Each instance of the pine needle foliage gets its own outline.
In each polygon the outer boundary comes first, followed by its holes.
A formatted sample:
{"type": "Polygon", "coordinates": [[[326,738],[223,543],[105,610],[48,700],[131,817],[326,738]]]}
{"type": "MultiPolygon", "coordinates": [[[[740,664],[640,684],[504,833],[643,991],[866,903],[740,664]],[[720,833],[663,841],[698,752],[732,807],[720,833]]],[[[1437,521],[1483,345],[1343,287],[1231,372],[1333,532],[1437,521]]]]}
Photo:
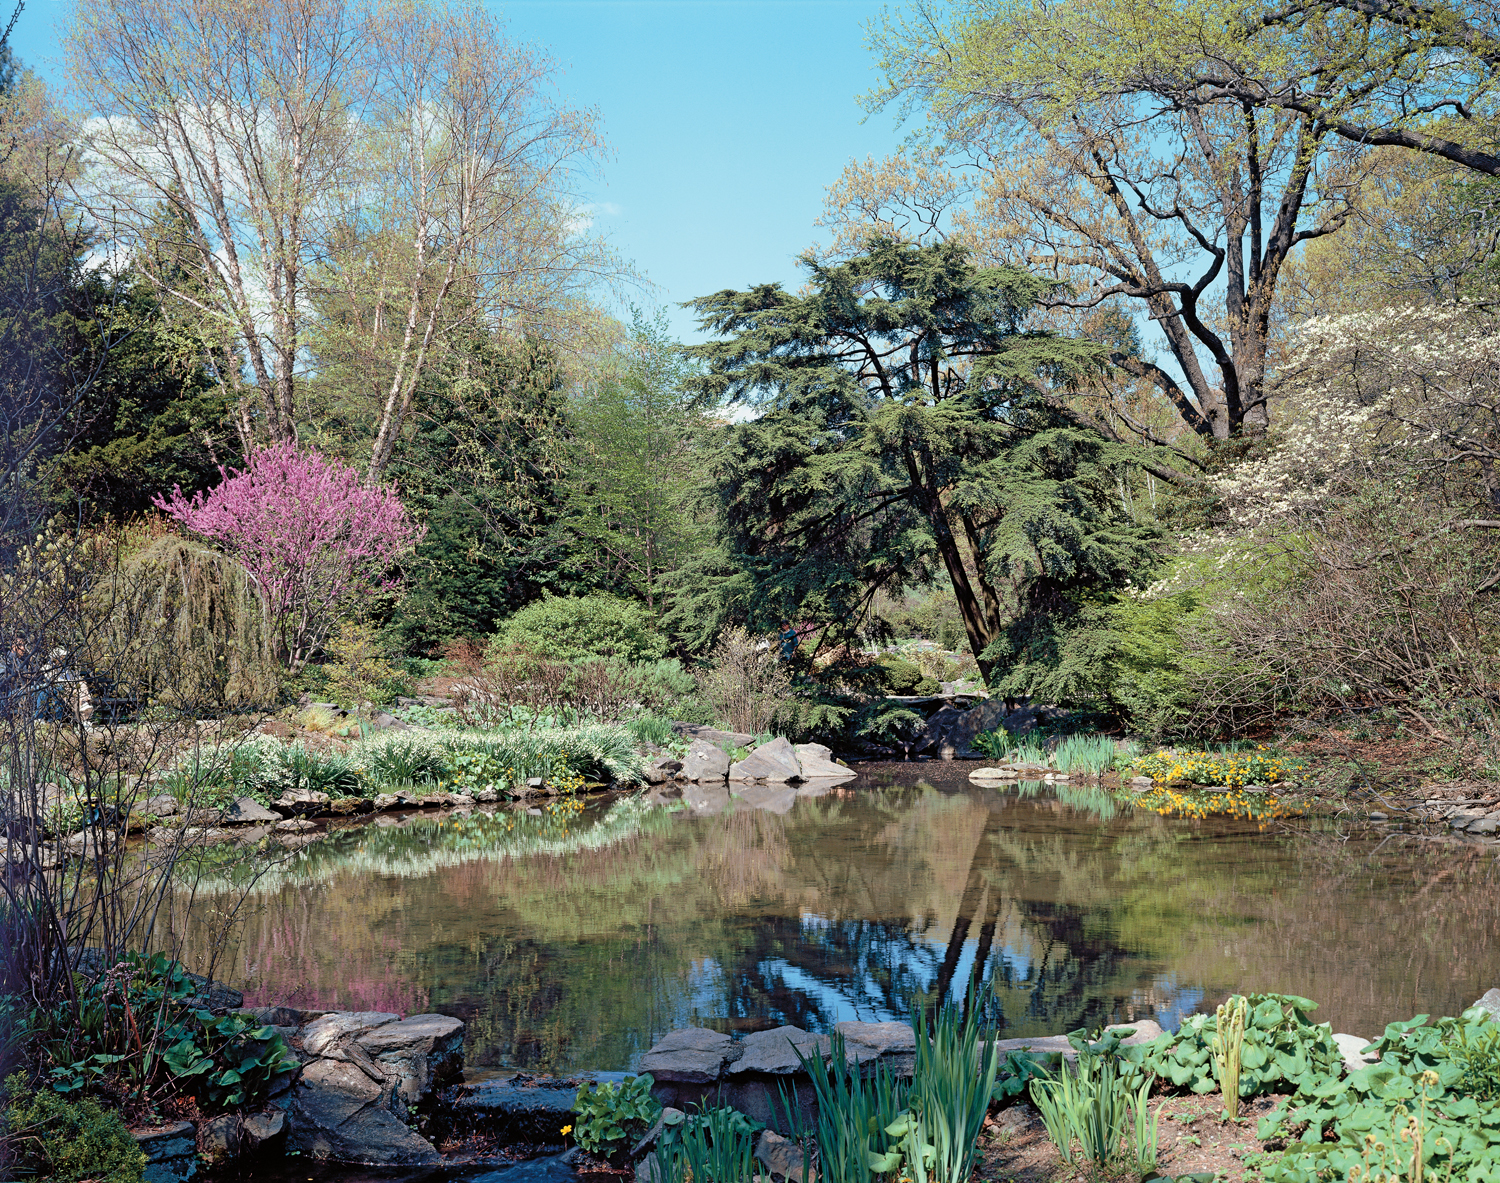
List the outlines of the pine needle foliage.
{"type": "Polygon", "coordinates": [[[689,350],[706,365],[702,386],[714,399],[754,404],[763,414],[730,430],[712,462],[708,483],[720,513],[724,550],[740,573],[741,612],[757,632],[803,620],[824,625],[820,644],[851,639],[869,614],[875,595],[928,585],[946,574],[958,603],[969,645],[987,676],[994,663],[985,653],[1020,608],[1057,599],[1051,589],[1126,579],[1153,559],[1154,534],[1109,507],[1119,473],[1140,459],[1133,450],[1108,438],[1066,401],[1072,382],[1101,365],[1102,347],[1031,328],[1029,312],[1053,283],[1014,267],[977,267],[960,244],[919,246],[873,237],[859,257],[832,265],[805,256],[809,284],[795,295],[774,284],[694,300],[703,327],[721,338],[689,350]]]}

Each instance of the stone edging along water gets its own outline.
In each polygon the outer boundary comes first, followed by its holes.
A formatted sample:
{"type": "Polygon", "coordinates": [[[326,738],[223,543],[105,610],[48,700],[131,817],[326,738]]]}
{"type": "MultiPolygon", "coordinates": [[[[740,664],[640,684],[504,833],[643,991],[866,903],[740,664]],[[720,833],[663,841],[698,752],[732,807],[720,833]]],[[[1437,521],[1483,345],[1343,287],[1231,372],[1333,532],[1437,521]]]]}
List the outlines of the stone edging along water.
{"type": "MultiPolygon", "coordinates": [[[[405,1017],[386,1012],[320,1012],[265,1006],[241,1011],[258,1024],[275,1026],[298,1057],[301,1066],[278,1081],[260,1112],[217,1117],[197,1127],[184,1121],[135,1133],[148,1158],[147,1183],[173,1183],[195,1177],[200,1151],[211,1163],[250,1154],[298,1154],[323,1161],[384,1166],[425,1166],[444,1162],[434,1143],[481,1133],[492,1147],[521,1143],[561,1147],[580,1082],[623,1078],[624,1073],[588,1073],[566,1079],[513,1074],[463,1082],[464,1023],[450,1016],[427,1014],[405,1017]]],[[[703,1101],[727,1104],[768,1125],[756,1152],[771,1174],[791,1177],[801,1161],[778,1134],[789,1133],[782,1098],[792,1095],[809,1116],[812,1093],[801,1060],[831,1052],[831,1038],[786,1025],[737,1039],[707,1028],[684,1028],[665,1035],[642,1058],[639,1071],[655,1078],[654,1096],[665,1106],[678,1109],[703,1101]]],[[[916,1039],[911,1025],[899,1022],[843,1022],[835,1025],[849,1060],[870,1072],[880,1065],[899,1077],[912,1074],[916,1039]]],[[[996,1040],[996,1051],[1072,1056],[1066,1035],[996,1040]]],[[[1372,1062],[1361,1054],[1369,1039],[1340,1033],[1334,1036],[1349,1072],[1372,1062]]],[[[1126,1045],[1148,1042],[1162,1032],[1150,1019],[1109,1027],[1130,1032],[1126,1045]]],[[[221,983],[211,983],[211,994],[238,1008],[242,998],[221,983]]],[[[1476,1002],[1500,1016],[1500,988],[1476,1002]]],[[[466,1157],[469,1165],[512,1161],[466,1157]]]]}

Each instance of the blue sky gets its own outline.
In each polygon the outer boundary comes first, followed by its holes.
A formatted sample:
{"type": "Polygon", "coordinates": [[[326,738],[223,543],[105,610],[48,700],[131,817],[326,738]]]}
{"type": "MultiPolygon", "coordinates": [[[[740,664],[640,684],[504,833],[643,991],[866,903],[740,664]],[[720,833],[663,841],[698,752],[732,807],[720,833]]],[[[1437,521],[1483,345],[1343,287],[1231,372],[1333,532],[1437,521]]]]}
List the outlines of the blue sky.
{"type": "MultiPolygon", "coordinates": [[[[562,66],[561,90],[572,102],[598,109],[613,153],[587,194],[596,207],[596,225],[657,287],[642,302],[666,304],[678,334],[696,340],[690,315],[672,305],[695,296],[770,280],[797,283],[796,255],[816,240],[823,193],[850,158],[891,151],[903,133],[890,113],[864,118],[855,96],[877,83],[863,28],[882,11],[876,0],[515,0],[497,5],[516,37],[546,47],[562,66]]],[[[71,7],[69,0],[29,0],[11,42],[18,57],[59,86],[60,39],[71,7]]]]}

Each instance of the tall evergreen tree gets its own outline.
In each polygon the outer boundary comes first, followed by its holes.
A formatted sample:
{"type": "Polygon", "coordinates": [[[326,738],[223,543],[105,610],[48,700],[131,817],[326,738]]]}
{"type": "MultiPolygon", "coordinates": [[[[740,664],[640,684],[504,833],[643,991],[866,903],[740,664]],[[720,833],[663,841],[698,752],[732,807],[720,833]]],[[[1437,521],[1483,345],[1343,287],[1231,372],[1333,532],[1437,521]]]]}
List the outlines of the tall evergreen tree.
{"type": "Polygon", "coordinates": [[[587,589],[590,582],[559,523],[570,442],[564,379],[554,350],[535,338],[512,344],[477,333],[425,382],[412,429],[390,470],[407,505],[429,529],[408,572],[408,593],[397,609],[392,627],[407,649],[428,652],[451,637],[489,635],[504,617],[547,591],[563,594],[587,589]]]}
{"type": "Polygon", "coordinates": [[[974,267],[963,247],[950,243],[921,247],[872,238],[863,254],[837,266],[804,259],[810,279],[800,295],[771,284],[694,300],[704,326],[722,338],[689,350],[707,365],[703,386],[711,395],[755,403],[765,413],[735,428],[713,463],[710,480],[722,507],[724,547],[744,576],[720,575],[717,583],[740,581],[749,618],[763,628],[814,620],[847,637],[864,618],[876,591],[927,583],[941,570],[954,588],[971,650],[988,678],[994,671],[994,646],[1018,616],[1045,606],[1077,586],[1119,586],[1149,569],[1155,560],[1155,529],[1134,522],[1112,498],[1117,476],[1141,460],[1135,450],[1107,438],[1067,404],[1069,379],[1100,363],[1099,345],[1027,329],[1027,314],[1049,283],[1013,267],[974,267]]]}

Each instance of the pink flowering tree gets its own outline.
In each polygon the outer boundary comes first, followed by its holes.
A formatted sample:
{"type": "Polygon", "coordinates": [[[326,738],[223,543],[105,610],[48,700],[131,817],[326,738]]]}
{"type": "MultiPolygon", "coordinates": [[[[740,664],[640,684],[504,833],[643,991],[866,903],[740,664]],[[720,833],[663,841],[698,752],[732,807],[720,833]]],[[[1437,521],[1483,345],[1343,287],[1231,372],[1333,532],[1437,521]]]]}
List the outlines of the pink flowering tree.
{"type": "Polygon", "coordinates": [[[393,488],[366,485],[357,470],[313,450],[286,443],[255,451],[242,471],[221,470],[223,483],[188,500],[177,486],[170,496],[154,497],[154,504],[193,533],[221,547],[244,566],[256,583],[284,665],[295,673],[326,639],[341,610],[363,595],[395,585],[389,574],[395,561],[419,541],[425,530],[411,521],[393,488]]]}

